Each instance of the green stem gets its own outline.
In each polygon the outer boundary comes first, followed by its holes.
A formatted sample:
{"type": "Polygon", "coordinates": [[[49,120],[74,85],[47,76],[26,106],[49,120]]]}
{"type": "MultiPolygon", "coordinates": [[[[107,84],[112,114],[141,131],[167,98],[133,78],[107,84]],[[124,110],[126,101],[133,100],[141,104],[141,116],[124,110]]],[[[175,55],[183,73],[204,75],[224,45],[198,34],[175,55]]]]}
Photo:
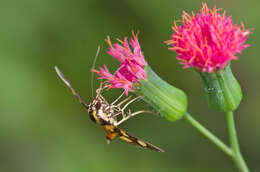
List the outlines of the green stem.
{"type": "Polygon", "coordinates": [[[238,140],[236,132],[234,119],[232,110],[231,112],[227,112],[227,117],[229,133],[231,146],[235,156],[234,155],[233,159],[241,172],[249,172],[249,170],[246,164],[240,151],[238,140]]]}
{"type": "Polygon", "coordinates": [[[207,129],[203,126],[190,115],[191,114],[186,113],[184,116],[184,117],[191,125],[197,129],[207,138],[211,141],[225,153],[231,157],[234,158],[234,154],[232,150],[218,138],[207,129]]]}

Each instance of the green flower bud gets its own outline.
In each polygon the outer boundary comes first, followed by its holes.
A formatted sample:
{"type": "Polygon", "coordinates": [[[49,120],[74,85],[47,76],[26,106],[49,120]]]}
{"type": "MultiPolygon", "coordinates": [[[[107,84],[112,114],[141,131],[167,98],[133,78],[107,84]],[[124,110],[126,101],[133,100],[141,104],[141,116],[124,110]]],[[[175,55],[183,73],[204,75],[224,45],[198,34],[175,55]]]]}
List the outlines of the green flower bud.
{"type": "Polygon", "coordinates": [[[242,92],[239,84],[233,75],[229,63],[224,69],[216,71],[216,73],[199,72],[202,78],[204,85],[204,90],[207,102],[210,108],[217,111],[224,112],[232,111],[236,109],[239,105],[241,100],[242,100],[242,92]]]}
{"type": "Polygon", "coordinates": [[[185,93],[181,90],[175,87],[174,87],[163,80],[155,73],[153,71],[149,66],[146,66],[145,69],[147,76],[148,77],[144,80],[139,80],[140,84],[136,84],[135,86],[135,90],[137,94],[143,96],[144,101],[145,101],[152,106],[155,110],[159,112],[161,116],[165,117],[167,120],[171,121],[175,121],[179,119],[186,113],[187,107],[187,97],[185,93]]]}

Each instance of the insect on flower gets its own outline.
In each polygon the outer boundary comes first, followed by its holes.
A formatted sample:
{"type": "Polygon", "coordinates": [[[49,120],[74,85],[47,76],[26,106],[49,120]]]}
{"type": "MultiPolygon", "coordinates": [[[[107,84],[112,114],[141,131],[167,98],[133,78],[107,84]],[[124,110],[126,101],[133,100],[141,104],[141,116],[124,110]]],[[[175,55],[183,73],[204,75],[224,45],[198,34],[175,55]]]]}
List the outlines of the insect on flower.
{"type": "Polygon", "coordinates": [[[102,126],[106,133],[107,143],[109,143],[118,136],[122,140],[139,147],[146,148],[159,152],[163,152],[165,151],[149,143],[143,141],[131,135],[125,131],[117,127],[124,122],[129,118],[141,113],[148,112],[143,110],[131,113],[130,109],[126,114],[125,110],[127,106],[141,97],[137,97],[130,100],[131,96],[125,99],[118,103],[124,94],[124,91],[114,102],[110,103],[103,97],[101,93],[103,89],[108,87],[103,85],[101,81],[100,87],[96,90],[96,97],[88,104],[84,101],[71,85],[56,65],[55,70],[62,81],[69,87],[72,92],[87,111],[88,111],[90,119],[94,122],[102,126]],[[121,115],[121,119],[118,120],[119,115],[121,115]]]}
{"type": "Polygon", "coordinates": [[[110,73],[110,72],[105,64],[97,70],[92,68],[92,72],[94,72],[100,77],[96,78],[104,80],[109,88],[115,88],[124,89],[126,95],[127,97],[129,92],[133,92],[137,95],[142,96],[142,99],[154,109],[159,114],[163,117],[170,121],[174,121],[180,119],[186,113],[187,107],[187,97],[185,93],[181,90],[169,84],[163,80],[154,72],[146,61],[143,54],[138,38],[139,33],[135,34],[132,30],[132,37],[126,37],[122,40],[118,39],[116,43],[112,43],[112,42],[109,36],[105,40],[109,46],[109,50],[106,52],[120,63],[117,69],[114,74],[110,73]]]}

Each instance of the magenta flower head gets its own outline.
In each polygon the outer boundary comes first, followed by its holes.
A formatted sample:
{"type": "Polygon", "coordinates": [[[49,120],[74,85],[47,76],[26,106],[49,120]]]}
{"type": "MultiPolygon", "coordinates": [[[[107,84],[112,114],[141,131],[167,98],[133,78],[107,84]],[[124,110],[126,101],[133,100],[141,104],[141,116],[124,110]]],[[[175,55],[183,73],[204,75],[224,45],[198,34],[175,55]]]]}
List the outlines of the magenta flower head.
{"type": "Polygon", "coordinates": [[[125,36],[124,41],[117,39],[119,43],[112,44],[109,36],[106,40],[109,46],[108,54],[120,62],[118,69],[116,70],[114,74],[111,74],[105,64],[103,69],[101,66],[98,70],[92,69],[92,72],[96,72],[99,77],[98,79],[102,79],[106,80],[107,86],[111,88],[119,88],[124,89],[126,96],[128,96],[129,91],[140,96],[157,111],[163,116],[170,121],[174,121],[181,118],[186,112],[187,106],[187,98],[185,93],[181,90],[170,85],[166,82],[161,79],[158,75],[154,73],[145,60],[138,39],[138,34],[135,34],[132,32],[133,37],[129,41],[125,36]]]}
{"type": "Polygon", "coordinates": [[[132,33],[134,37],[130,39],[130,43],[125,36],[124,41],[118,40],[121,44],[118,43],[112,44],[109,36],[106,40],[110,47],[108,53],[110,55],[121,63],[118,69],[113,76],[107,68],[105,64],[104,63],[104,68],[99,68],[100,71],[94,70],[93,71],[97,73],[100,77],[97,79],[105,79],[107,80],[109,84],[108,86],[114,88],[123,88],[125,91],[126,95],[128,95],[128,91],[130,91],[134,89],[134,84],[138,84],[140,79],[145,80],[147,76],[146,77],[146,72],[144,68],[147,64],[145,60],[138,41],[137,34],[132,33]]]}
{"type": "Polygon", "coordinates": [[[233,25],[231,16],[227,17],[225,11],[221,14],[217,8],[209,9],[205,3],[203,3],[203,6],[199,13],[193,14],[195,13],[189,14],[183,11],[182,20],[180,21],[175,21],[172,28],[174,32],[169,41],[166,41],[166,43],[173,46],[169,49],[176,52],[178,55],[177,59],[181,61],[179,62],[184,65],[184,68],[194,67],[202,72],[206,72],[211,73],[223,68],[232,60],[238,60],[236,53],[241,53],[243,49],[248,47],[250,45],[244,43],[251,31],[245,29],[243,24],[239,25],[233,25]],[[181,22],[182,25],[177,26],[176,22],[181,22]]]}
{"type": "Polygon", "coordinates": [[[217,8],[209,9],[204,2],[203,6],[199,13],[194,14],[193,12],[190,14],[183,12],[181,23],[178,27],[175,21],[173,28],[174,33],[166,43],[173,46],[169,50],[175,51],[178,55],[177,59],[184,65],[184,68],[194,67],[200,74],[203,80],[205,93],[207,101],[210,107],[215,110],[225,112],[236,110],[242,99],[242,94],[241,89],[230,68],[230,61],[237,59],[236,53],[241,53],[243,49],[248,47],[248,44],[244,44],[248,36],[251,32],[245,29],[243,24],[239,25],[232,25],[232,18],[225,15],[225,11],[221,14],[217,8]]]}

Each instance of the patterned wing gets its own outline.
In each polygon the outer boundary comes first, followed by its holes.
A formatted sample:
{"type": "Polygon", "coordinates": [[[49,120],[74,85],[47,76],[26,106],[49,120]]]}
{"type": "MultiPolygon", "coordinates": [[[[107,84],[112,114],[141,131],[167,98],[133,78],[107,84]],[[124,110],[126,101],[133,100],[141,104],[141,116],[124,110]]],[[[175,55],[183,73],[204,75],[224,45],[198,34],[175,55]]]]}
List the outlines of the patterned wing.
{"type": "Polygon", "coordinates": [[[139,147],[145,148],[159,152],[164,152],[164,150],[160,148],[149,143],[143,141],[133,136],[119,128],[111,124],[107,123],[101,126],[105,129],[105,130],[107,134],[107,140],[109,144],[113,139],[117,136],[122,140],[139,147]]]}

